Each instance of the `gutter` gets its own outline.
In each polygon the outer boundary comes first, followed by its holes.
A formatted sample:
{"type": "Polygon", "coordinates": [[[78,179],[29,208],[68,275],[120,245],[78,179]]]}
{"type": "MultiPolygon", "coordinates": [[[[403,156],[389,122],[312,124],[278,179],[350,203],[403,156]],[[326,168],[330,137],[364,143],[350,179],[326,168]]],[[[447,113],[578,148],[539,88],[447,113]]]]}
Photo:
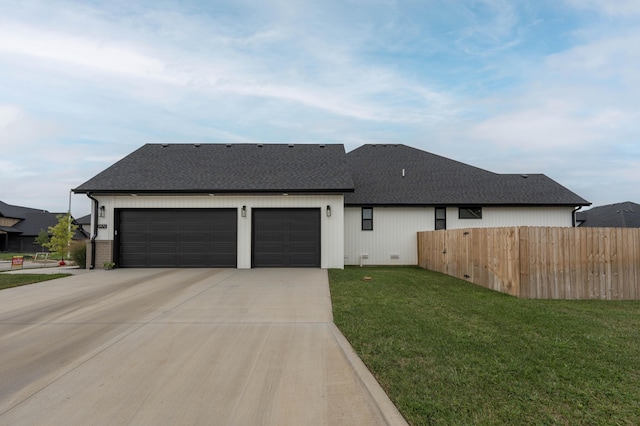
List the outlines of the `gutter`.
{"type": "Polygon", "coordinates": [[[578,206],[573,210],[572,217],[572,227],[576,228],[576,221],[577,223],[576,216],[577,212],[583,208],[583,206],[578,206]]]}
{"type": "Polygon", "coordinates": [[[94,269],[95,267],[96,252],[95,251],[95,241],[97,237],[98,229],[98,210],[99,204],[98,200],[93,197],[90,192],[86,192],[86,196],[92,200],[94,205],[94,210],[93,219],[94,217],[92,235],[90,240],[91,248],[91,259],[89,269],[94,269]]]}

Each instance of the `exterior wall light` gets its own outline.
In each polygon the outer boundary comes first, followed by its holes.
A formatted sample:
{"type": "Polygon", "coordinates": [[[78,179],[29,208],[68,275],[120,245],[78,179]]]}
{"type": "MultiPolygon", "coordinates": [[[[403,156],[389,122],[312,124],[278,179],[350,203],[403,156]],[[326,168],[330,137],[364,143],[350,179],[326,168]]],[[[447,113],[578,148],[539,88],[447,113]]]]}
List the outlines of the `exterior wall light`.
{"type": "Polygon", "coordinates": [[[100,206],[99,211],[99,217],[100,217],[104,218],[106,215],[106,210],[105,206],[100,206]]]}
{"type": "Polygon", "coordinates": [[[327,217],[331,217],[331,209],[330,205],[327,205],[326,208],[326,215],[327,217]]]}
{"type": "Polygon", "coordinates": [[[246,205],[243,205],[241,209],[241,215],[242,217],[246,217],[247,213],[246,205]]]}

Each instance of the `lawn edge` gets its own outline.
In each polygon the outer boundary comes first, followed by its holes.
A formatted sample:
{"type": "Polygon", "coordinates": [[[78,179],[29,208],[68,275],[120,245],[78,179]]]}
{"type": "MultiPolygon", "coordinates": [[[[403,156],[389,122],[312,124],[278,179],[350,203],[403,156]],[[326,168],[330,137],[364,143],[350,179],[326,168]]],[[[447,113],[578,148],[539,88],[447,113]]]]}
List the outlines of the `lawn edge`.
{"type": "Polygon", "coordinates": [[[357,376],[373,400],[379,412],[387,425],[408,425],[408,423],[386,393],[384,391],[373,375],[354,350],[346,338],[335,324],[331,322],[329,329],[345,357],[355,372],[357,376]]]}

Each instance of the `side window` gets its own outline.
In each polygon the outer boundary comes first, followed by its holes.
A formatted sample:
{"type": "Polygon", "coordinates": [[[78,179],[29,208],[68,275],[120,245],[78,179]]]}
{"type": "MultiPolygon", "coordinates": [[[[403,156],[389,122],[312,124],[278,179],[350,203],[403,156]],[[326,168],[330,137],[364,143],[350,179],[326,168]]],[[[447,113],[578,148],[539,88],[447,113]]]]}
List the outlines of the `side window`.
{"type": "Polygon", "coordinates": [[[459,210],[459,219],[482,219],[482,208],[480,207],[460,207],[459,210]]]}
{"type": "Polygon", "coordinates": [[[362,210],[362,230],[373,230],[373,208],[371,207],[363,207],[362,210]]]}
{"type": "Polygon", "coordinates": [[[441,230],[446,229],[446,208],[442,207],[436,207],[435,210],[435,230],[441,230]]]}

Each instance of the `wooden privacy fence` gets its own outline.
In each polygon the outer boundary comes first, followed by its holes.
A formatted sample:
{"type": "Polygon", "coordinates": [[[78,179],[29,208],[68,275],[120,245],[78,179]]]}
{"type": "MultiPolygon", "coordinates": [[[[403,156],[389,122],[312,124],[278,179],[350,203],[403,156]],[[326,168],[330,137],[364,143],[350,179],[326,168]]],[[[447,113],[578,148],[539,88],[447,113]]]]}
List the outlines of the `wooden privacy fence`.
{"type": "Polygon", "coordinates": [[[488,288],[522,298],[571,299],[640,300],[640,228],[570,228],[548,227],[506,227],[502,228],[482,228],[418,232],[418,258],[420,267],[454,276],[488,288]]]}

